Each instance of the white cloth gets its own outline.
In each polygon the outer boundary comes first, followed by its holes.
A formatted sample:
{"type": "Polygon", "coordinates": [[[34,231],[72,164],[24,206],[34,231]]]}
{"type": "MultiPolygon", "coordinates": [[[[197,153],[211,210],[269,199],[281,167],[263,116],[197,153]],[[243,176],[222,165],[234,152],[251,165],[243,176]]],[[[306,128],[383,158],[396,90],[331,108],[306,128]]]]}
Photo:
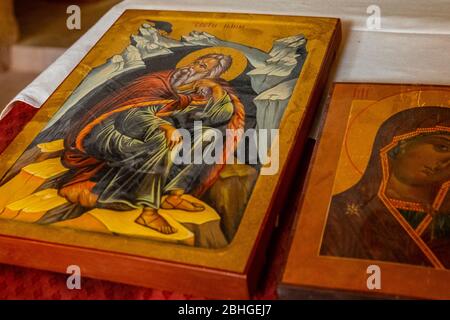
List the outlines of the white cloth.
{"type": "MultiPolygon", "coordinates": [[[[273,14],[340,17],[343,22],[343,39],[340,53],[331,76],[332,81],[443,84],[450,84],[450,66],[448,58],[450,50],[450,1],[446,0],[333,0],[302,1],[296,0],[218,0],[214,1],[204,0],[191,0],[187,1],[173,0],[126,0],[115,6],[50,66],[11,101],[19,100],[39,108],[99,39],[126,9],[149,9],[191,11],[243,12],[273,14]],[[381,16],[381,30],[369,30],[366,25],[367,18],[371,15],[367,11],[369,5],[379,5],[381,16]]],[[[2,117],[11,109],[7,107],[0,116],[2,117]]]]}

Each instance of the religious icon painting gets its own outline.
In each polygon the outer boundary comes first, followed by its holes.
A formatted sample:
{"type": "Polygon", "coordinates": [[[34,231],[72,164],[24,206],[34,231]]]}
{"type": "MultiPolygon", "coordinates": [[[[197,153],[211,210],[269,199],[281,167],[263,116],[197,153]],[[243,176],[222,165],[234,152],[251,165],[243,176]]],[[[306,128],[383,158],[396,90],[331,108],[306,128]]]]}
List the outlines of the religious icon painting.
{"type": "Polygon", "coordinates": [[[450,86],[393,85],[389,84],[335,84],[320,142],[315,154],[303,200],[299,210],[299,218],[279,292],[282,297],[290,298],[313,297],[319,298],[390,297],[437,299],[450,299],[450,169],[450,86]]]}
{"type": "Polygon", "coordinates": [[[292,175],[300,158],[314,111],[340,40],[340,21],[333,18],[285,17],[263,15],[126,10],[45,103],[34,117],[0,156],[0,258],[2,262],[62,272],[70,265],[79,265],[84,276],[221,298],[247,298],[255,286],[276,215],[280,213],[292,175]]]}

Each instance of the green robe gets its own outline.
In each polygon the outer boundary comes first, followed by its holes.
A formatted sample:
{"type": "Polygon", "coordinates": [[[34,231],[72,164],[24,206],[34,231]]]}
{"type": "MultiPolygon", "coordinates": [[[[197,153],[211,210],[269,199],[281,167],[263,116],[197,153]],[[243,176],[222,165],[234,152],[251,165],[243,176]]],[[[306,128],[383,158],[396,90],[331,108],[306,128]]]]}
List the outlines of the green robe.
{"type": "MultiPolygon", "coordinates": [[[[211,165],[203,164],[174,165],[166,142],[165,133],[159,126],[166,124],[192,131],[194,121],[202,120],[202,135],[210,128],[220,129],[222,133],[233,114],[234,109],[230,96],[226,95],[214,104],[211,99],[206,107],[188,107],[173,114],[169,117],[161,118],[155,115],[163,106],[159,105],[133,108],[116,114],[108,118],[94,128],[84,140],[85,150],[92,156],[105,162],[105,166],[92,180],[97,183],[93,191],[99,195],[97,203],[100,207],[118,210],[126,210],[145,207],[159,208],[162,195],[170,190],[181,189],[188,193],[196,184],[200,183],[202,174],[206,172],[211,165]]],[[[213,142],[202,145],[203,150],[207,148],[214,148],[213,142]]],[[[191,145],[192,151],[195,145],[202,141],[192,141],[191,145]]]]}

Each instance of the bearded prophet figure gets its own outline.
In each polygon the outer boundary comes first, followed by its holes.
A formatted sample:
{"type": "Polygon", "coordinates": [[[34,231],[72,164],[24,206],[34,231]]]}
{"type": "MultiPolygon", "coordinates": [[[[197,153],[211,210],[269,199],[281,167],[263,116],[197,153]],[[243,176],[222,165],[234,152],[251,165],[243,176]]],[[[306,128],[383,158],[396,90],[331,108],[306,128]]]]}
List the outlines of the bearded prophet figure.
{"type": "Polygon", "coordinates": [[[357,184],[348,190],[333,197],[320,253],[325,255],[395,262],[439,268],[450,268],[450,196],[448,192],[450,177],[450,109],[441,107],[417,107],[400,112],[385,121],[378,131],[367,168],[363,176],[357,184]]]}
{"type": "MultiPolygon", "coordinates": [[[[170,234],[177,231],[158,213],[158,209],[175,209],[193,212],[203,211],[204,207],[200,204],[182,198],[183,194],[188,193],[199,196],[216,180],[223,166],[222,164],[195,164],[182,166],[172,164],[171,153],[181,141],[181,136],[176,130],[180,128],[192,130],[193,122],[200,120],[204,129],[211,128],[218,130],[239,130],[243,128],[245,115],[243,106],[226,82],[219,77],[231,66],[231,57],[221,54],[208,54],[197,59],[188,66],[174,70],[151,73],[136,80],[112,96],[95,105],[76,127],[71,129],[64,141],[65,149],[62,158],[63,165],[71,170],[60,182],[59,194],[69,200],[69,205],[54,209],[46,213],[38,222],[45,224],[78,217],[91,208],[103,208],[121,211],[143,208],[142,212],[135,222],[165,234],[170,234]],[[162,203],[163,194],[167,196],[162,203]]],[[[236,139],[224,145],[221,156],[225,159],[233,153],[239,138],[236,135],[236,139]]]]}

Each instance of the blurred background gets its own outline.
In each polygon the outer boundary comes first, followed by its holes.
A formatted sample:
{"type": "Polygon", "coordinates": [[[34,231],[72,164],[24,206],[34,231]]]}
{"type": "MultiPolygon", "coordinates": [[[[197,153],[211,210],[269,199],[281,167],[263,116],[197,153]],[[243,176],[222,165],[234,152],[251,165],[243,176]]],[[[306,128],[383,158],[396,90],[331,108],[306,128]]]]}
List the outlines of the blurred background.
{"type": "Polygon", "coordinates": [[[0,0],[0,112],[10,100],[58,57],[95,23],[100,17],[121,0],[0,0]],[[69,30],[66,26],[66,21],[69,16],[66,12],[68,5],[78,5],[83,13],[81,22],[82,26],[81,30],[69,30]]]}

